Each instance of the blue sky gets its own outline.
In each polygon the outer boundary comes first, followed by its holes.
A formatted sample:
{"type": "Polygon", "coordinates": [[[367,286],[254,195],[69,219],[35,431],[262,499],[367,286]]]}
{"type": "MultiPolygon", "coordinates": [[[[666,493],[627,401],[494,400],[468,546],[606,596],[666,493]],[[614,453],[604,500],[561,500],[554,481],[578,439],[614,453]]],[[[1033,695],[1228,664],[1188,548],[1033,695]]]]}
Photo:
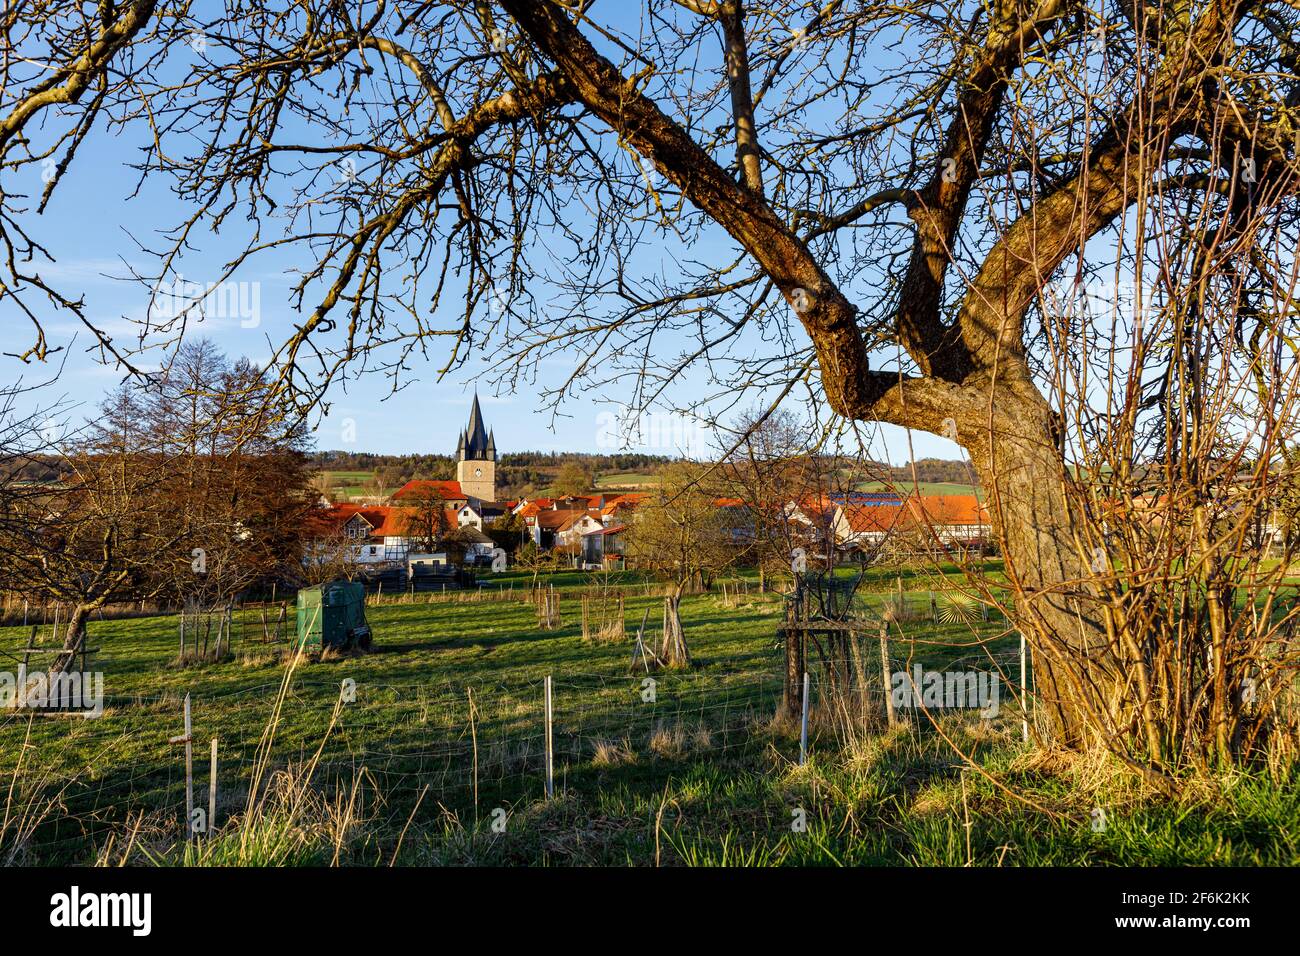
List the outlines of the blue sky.
{"type": "MultiPolygon", "coordinates": [[[[101,125],[84,145],[43,216],[29,218],[34,234],[58,259],[39,271],[63,291],[85,295],[88,316],[122,340],[134,339],[135,329],[129,319],[144,316],[150,292],[138,283],[124,280],[131,264],[148,267],[136,244],[154,242],[157,230],[182,220],[184,211],[159,178],[139,184],[138,173],[127,165],[138,156],[141,126],[110,137],[101,125]]],[[[368,374],[338,382],[328,393],[329,412],[314,424],[317,448],[393,453],[452,453],[486,357],[477,356],[439,382],[435,370],[445,356],[434,353],[427,359],[414,357],[409,383],[395,396],[383,375],[368,374]]],[[[537,392],[497,393],[485,383],[478,389],[487,422],[494,429],[499,450],[611,451],[609,420],[631,396],[620,387],[603,388],[562,404],[558,414],[538,409],[537,392]]],[[[24,366],[6,354],[0,361],[5,379],[21,378],[28,384],[48,380],[63,362],[59,379],[23,400],[27,407],[61,404],[73,422],[93,416],[96,404],[122,379],[122,371],[101,362],[88,333],[73,317],[47,309],[41,315],[50,346],[62,349],[45,367],[35,363],[24,366]]],[[[238,315],[211,316],[190,327],[189,334],[208,337],[231,355],[263,361],[270,355],[269,341],[281,342],[298,318],[288,299],[287,271],[304,264],[270,255],[250,261],[233,279],[256,291],[260,312],[256,325],[238,315]]],[[[221,234],[196,234],[182,271],[187,280],[217,274],[240,246],[237,226],[221,234]]],[[[649,424],[667,433],[685,435],[689,447],[673,449],[662,442],[636,442],[634,428],[613,430],[631,437],[631,450],[706,453],[712,442],[706,433],[662,419],[649,424]]],[[[0,305],[0,353],[21,352],[31,344],[30,325],[10,305],[0,305]]],[[[870,454],[899,464],[909,457],[907,435],[898,428],[871,425],[866,430],[877,437],[870,454]]],[[[915,457],[959,457],[957,446],[924,432],[912,434],[915,457]]],[[[537,389],[555,383],[573,368],[573,356],[559,355],[542,363],[537,389]]],[[[710,384],[697,373],[675,384],[674,401],[706,394],[710,384]]],[[[6,182],[9,191],[40,194],[40,168],[26,167],[19,173],[33,178],[30,184],[6,182]]],[[[706,260],[711,250],[705,242],[691,254],[706,260]]]]}

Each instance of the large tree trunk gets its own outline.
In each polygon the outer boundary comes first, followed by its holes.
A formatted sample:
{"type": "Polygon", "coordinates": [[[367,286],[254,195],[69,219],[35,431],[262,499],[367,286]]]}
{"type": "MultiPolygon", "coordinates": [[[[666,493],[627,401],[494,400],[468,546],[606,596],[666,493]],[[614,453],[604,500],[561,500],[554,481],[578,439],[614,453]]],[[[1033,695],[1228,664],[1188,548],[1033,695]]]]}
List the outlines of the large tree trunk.
{"type": "Polygon", "coordinates": [[[997,534],[1002,541],[1012,620],[1032,649],[1036,692],[1042,730],[1060,743],[1074,748],[1086,742],[1090,712],[1095,722],[1097,693],[1113,676],[1113,662],[1090,558],[1093,544],[1082,531],[1069,496],[1064,462],[1054,432],[1053,412],[1033,388],[1021,387],[1010,393],[999,390],[995,415],[958,420],[959,436],[971,454],[997,534]]]}

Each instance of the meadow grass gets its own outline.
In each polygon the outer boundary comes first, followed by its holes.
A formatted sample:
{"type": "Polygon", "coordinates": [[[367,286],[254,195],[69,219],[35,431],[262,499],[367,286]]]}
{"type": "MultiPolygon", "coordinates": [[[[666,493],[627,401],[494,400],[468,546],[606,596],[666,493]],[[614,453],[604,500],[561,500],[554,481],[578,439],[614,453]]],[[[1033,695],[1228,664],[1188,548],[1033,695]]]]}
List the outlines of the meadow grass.
{"type": "MultiPolygon", "coordinates": [[[[931,865],[1294,863],[1300,808],[1293,781],[1240,775],[1200,784],[1173,798],[1146,791],[1131,774],[1102,757],[1047,752],[1019,741],[1020,716],[1009,694],[993,721],[962,713],[886,729],[874,704],[849,720],[829,709],[813,710],[811,760],[799,767],[797,729],[773,721],[780,695],[779,597],[751,592],[689,595],[682,606],[694,663],[690,670],[659,673],[649,702],[644,670],[630,671],[630,644],[585,642],[579,632],[578,592],[591,576],[555,575],[562,597],[562,627],[544,632],[526,601],[394,596],[367,609],[376,642],[371,654],[291,656],[286,645],[264,644],[256,612],[245,610],[230,657],[220,662],[177,666],[177,622],[173,616],[93,621],[89,631],[106,678],[107,709],[99,721],[0,716],[0,793],[8,794],[0,827],[0,861],[206,865],[442,864],[931,865]],[[207,806],[207,741],[219,737],[218,830],[193,844],[183,841],[183,750],[166,741],[181,732],[181,700],[192,695],[197,805],[207,806]],[[543,799],[542,688],[548,675],[555,686],[556,797],[543,799]],[[1106,809],[1107,829],[1094,833],[1088,817],[1095,806],[1106,809]],[[345,681],[355,684],[355,701],[339,703],[345,681]]],[[[891,647],[894,665],[990,669],[1013,657],[1018,640],[997,617],[987,622],[906,621],[891,647]]],[[[626,574],[625,629],[632,636],[645,613],[657,634],[662,601],[626,574]]],[[[866,613],[878,612],[894,575],[881,573],[879,589],[862,595],[866,613]]],[[[22,628],[0,629],[0,650],[21,646],[22,628]]]]}

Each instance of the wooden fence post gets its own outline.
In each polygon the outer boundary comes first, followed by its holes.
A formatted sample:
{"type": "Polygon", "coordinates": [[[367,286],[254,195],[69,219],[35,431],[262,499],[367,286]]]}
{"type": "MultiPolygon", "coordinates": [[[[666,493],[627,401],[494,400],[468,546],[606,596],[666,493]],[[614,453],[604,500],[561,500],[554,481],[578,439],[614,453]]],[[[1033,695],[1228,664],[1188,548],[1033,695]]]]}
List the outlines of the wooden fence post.
{"type": "Polygon", "coordinates": [[[634,671],[639,657],[645,669],[646,674],[650,674],[650,669],[648,653],[644,640],[644,633],[650,608],[646,607],[643,618],[636,635],[632,656],[631,667],[634,671]]]}
{"type": "Polygon", "coordinates": [[[184,744],[185,748],[186,780],[186,802],[185,825],[187,842],[193,838],[192,818],[193,806],[193,774],[190,694],[187,693],[184,699],[183,718],[184,733],[180,736],[170,738],[169,743],[174,744],[184,744]]]}

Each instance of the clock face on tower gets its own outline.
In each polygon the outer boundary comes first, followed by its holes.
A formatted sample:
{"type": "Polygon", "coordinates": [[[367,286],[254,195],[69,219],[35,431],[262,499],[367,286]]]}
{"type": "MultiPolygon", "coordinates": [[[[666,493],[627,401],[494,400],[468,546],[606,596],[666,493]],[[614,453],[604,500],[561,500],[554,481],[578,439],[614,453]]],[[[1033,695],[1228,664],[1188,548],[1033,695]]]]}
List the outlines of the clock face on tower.
{"type": "Polygon", "coordinates": [[[481,468],[476,468],[473,475],[477,478],[481,478],[483,473],[481,468]]]}

